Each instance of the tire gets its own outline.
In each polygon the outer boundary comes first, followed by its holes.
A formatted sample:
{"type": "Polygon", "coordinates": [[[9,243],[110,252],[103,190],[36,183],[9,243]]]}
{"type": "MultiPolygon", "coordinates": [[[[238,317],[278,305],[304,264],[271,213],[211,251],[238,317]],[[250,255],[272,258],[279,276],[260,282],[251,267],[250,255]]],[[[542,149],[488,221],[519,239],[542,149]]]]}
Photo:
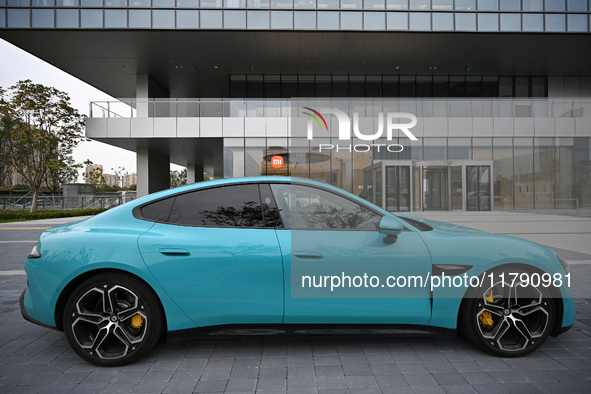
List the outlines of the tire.
{"type": "Polygon", "coordinates": [[[493,271],[493,281],[487,274],[481,287],[471,289],[464,300],[460,312],[458,326],[466,338],[487,352],[497,356],[506,357],[516,357],[525,355],[530,353],[539,347],[551,333],[555,319],[555,312],[554,301],[551,297],[549,289],[542,286],[535,287],[519,279],[513,281],[513,273],[532,275],[531,271],[527,271],[522,268],[511,267],[493,271]]]}
{"type": "Polygon", "coordinates": [[[158,298],[149,286],[134,276],[123,272],[107,272],[98,274],[84,281],[76,288],[67,301],[63,318],[63,326],[66,337],[73,350],[84,359],[94,364],[102,366],[118,366],[131,363],[148,353],[161,338],[165,327],[164,314],[158,298]]]}

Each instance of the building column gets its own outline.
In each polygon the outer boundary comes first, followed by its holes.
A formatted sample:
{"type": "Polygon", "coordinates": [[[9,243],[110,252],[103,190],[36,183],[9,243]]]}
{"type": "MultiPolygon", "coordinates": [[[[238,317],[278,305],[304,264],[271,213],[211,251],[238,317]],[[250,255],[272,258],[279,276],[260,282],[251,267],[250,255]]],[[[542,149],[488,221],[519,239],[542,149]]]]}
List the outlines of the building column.
{"type": "Polygon", "coordinates": [[[187,168],[187,184],[191,184],[204,181],[203,180],[203,166],[199,164],[194,164],[196,165],[189,165],[185,168],[187,168]]]}
{"type": "Polygon", "coordinates": [[[149,116],[149,105],[148,101],[149,97],[149,75],[145,74],[140,74],[136,76],[136,101],[137,118],[145,118],[149,116]]]}
{"type": "Polygon", "coordinates": [[[152,193],[170,188],[170,156],[166,154],[161,153],[148,149],[138,149],[137,154],[137,191],[138,197],[144,196],[152,193]]]}

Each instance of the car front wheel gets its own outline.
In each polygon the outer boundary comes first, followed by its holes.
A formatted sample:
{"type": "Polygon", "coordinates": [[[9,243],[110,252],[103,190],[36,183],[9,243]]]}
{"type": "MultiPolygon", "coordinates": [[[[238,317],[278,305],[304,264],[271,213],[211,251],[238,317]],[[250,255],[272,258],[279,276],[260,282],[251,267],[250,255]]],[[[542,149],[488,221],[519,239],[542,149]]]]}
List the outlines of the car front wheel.
{"type": "Polygon", "coordinates": [[[79,285],[69,298],[64,311],[64,331],[69,344],[82,358],[97,365],[108,366],[124,365],[133,362],[143,356],[156,344],[163,334],[164,318],[161,306],[157,297],[151,288],[134,276],[119,272],[100,273],[88,279],[79,285]]]}
{"type": "Polygon", "coordinates": [[[460,313],[460,328],[468,339],[491,354],[504,357],[513,357],[525,355],[539,347],[551,332],[555,316],[554,303],[547,288],[533,286],[526,280],[529,274],[525,271],[520,269],[512,269],[503,275],[499,272],[495,273],[493,280],[489,280],[487,284],[470,292],[469,298],[465,299],[463,307],[460,313]],[[514,281],[513,271],[519,274],[514,281]]]}

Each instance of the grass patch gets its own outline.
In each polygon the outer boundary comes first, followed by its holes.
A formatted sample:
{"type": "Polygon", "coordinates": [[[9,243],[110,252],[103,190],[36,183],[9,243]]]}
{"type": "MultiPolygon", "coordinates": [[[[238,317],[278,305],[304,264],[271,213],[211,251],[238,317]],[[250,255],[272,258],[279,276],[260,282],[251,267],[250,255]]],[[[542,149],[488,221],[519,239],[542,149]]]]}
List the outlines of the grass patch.
{"type": "Polygon", "coordinates": [[[24,221],[31,220],[47,219],[68,217],[83,216],[95,215],[106,210],[107,209],[75,209],[73,210],[42,210],[34,212],[30,212],[27,210],[11,210],[3,212],[0,212],[0,222],[24,221]]]}

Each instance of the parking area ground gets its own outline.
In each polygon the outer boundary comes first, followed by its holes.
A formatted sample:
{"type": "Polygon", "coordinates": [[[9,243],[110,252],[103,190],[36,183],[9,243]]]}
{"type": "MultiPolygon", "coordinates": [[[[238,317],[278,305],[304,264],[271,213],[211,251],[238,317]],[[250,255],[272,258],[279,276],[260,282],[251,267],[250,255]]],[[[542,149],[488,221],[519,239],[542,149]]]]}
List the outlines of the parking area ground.
{"type": "Polygon", "coordinates": [[[551,338],[539,349],[529,356],[518,358],[498,358],[482,352],[461,338],[410,331],[383,330],[375,331],[333,331],[312,330],[288,333],[279,333],[262,330],[250,332],[227,331],[205,336],[179,339],[161,344],[140,362],[120,368],[101,368],[81,360],[69,347],[62,333],[39,327],[22,319],[18,305],[18,299],[26,283],[22,262],[44,229],[69,220],[65,219],[0,224],[0,393],[129,392],[140,393],[229,392],[236,393],[270,392],[317,393],[586,393],[591,393],[591,219],[553,215],[540,215],[512,212],[429,212],[420,216],[528,239],[551,247],[571,264],[573,275],[573,293],[576,299],[577,319],[572,330],[557,338],[551,338]]]}

